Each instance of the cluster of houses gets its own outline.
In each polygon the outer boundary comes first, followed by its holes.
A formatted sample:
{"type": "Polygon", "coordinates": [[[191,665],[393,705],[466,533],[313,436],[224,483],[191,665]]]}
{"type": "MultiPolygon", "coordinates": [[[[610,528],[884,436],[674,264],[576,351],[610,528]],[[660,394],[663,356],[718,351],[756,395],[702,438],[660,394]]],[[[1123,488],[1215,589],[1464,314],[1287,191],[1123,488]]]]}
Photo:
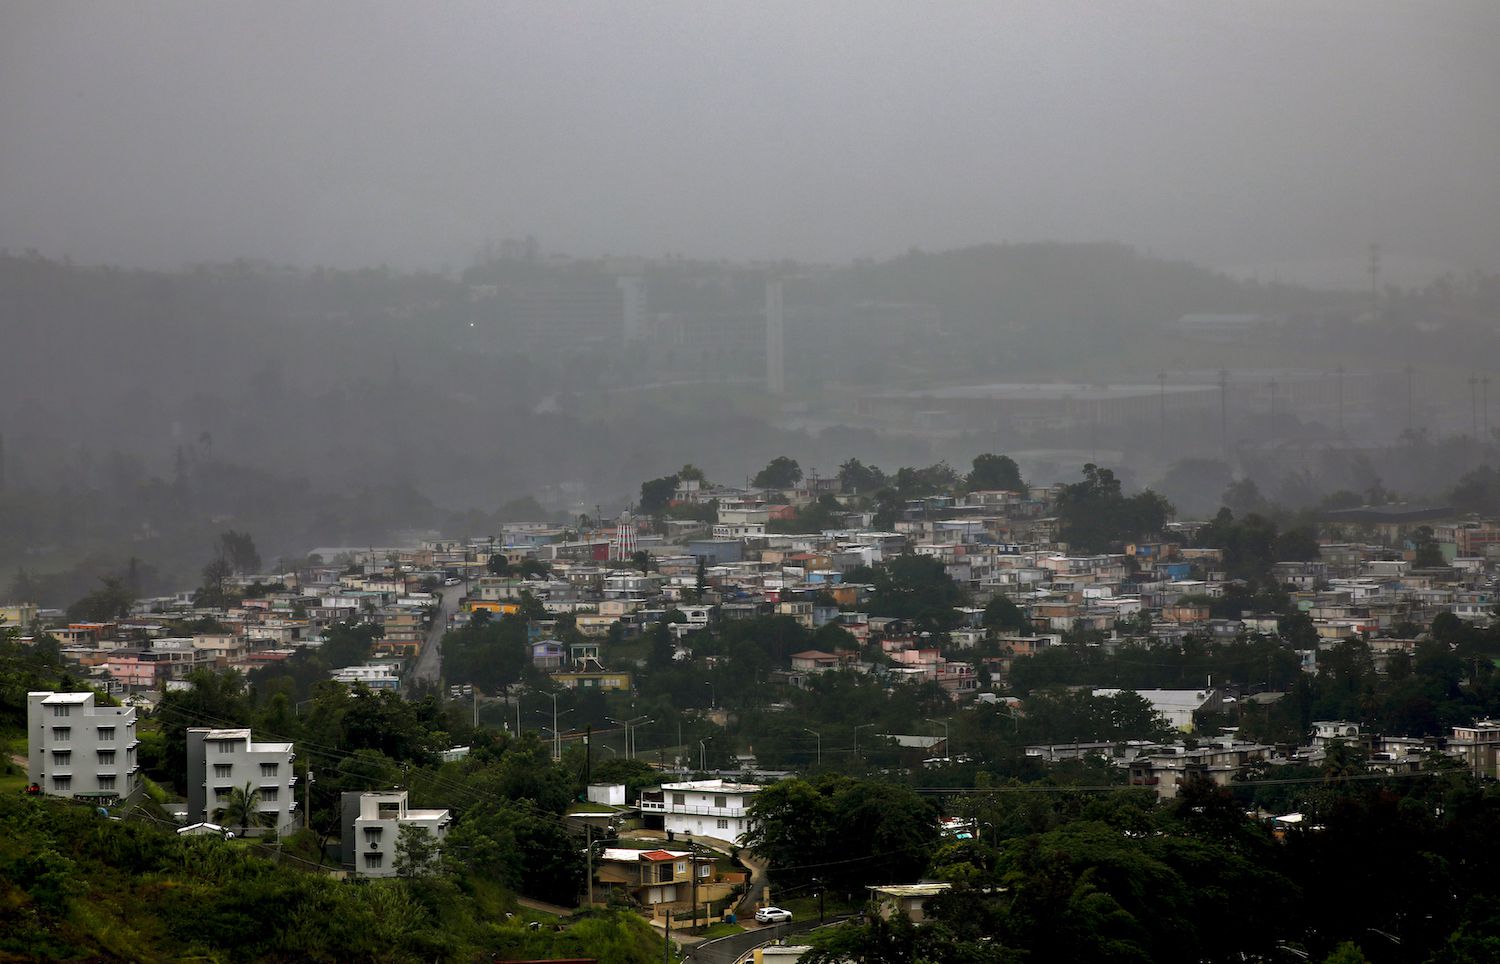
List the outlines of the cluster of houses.
{"type": "MultiPolygon", "coordinates": [[[[331,671],[342,682],[398,691],[427,640],[482,613],[507,614],[538,603],[546,615],[528,620],[531,662],[562,687],[631,691],[636,663],[618,657],[611,648],[666,621],[684,653],[695,636],[739,619],[785,616],[812,630],[835,623],[854,643],[795,653],[770,679],[799,687],[815,674],[841,669],[872,672],[892,681],[934,682],[957,701],[978,695],[982,677],[1002,684],[1015,661],[1055,646],[1069,631],[1094,630],[1107,650],[1143,636],[1171,643],[1192,634],[1221,639],[1278,631],[1276,613],[1224,613],[1213,604],[1231,588],[1221,549],[1195,546],[1195,523],[1169,523],[1160,541],[1125,545],[1121,553],[1079,555],[1057,540],[1056,485],[910,499],[879,521],[871,511],[828,510],[827,496],[841,497],[837,480],[812,478],[784,491],[678,482],[664,519],[581,520],[577,525],[517,524],[485,540],[430,540],[408,547],[318,550],[296,572],[232,576],[226,587],[245,594],[224,608],[195,606],[191,594],[140,600],[129,619],[82,623],[23,603],[2,608],[3,624],[52,634],[89,682],[110,693],[148,694],[172,688],[197,668],[253,669],[285,660],[300,647],[319,646],[332,622],[372,622],[383,630],[368,661],[331,671]],[[927,636],[905,621],[870,615],[873,587],[851,577],[906,551],[936,560],[973,602],[954,613],[955,628],[943,637],[927,636]],[[1024,627],[998,632],[983,625],[984,604],[1001,595],[1024,615],[1024,627]],[[813,505],[830,526],[808,534],[785,531],[813,505]]],[[[1381,542],[1324,542],[1318,560],[1277,562],[1273,570],[1316,631],[1300,651],[1306,671],[1316,672],[1319,652],[1350,636],[1368,640],[1379,664],[1416,646],[1405,626],[1425,627],[1441,611],[1474,621],[1488,620],[1495,607],[1495,562],[1500,556],[1500,524],[1386,510],[1371,521],[1348,520],[1338,525],[1381,542]],[[1444,564],[1417,569],[1409,538],[1416,523],[1430,525],[1444,564]]]]}

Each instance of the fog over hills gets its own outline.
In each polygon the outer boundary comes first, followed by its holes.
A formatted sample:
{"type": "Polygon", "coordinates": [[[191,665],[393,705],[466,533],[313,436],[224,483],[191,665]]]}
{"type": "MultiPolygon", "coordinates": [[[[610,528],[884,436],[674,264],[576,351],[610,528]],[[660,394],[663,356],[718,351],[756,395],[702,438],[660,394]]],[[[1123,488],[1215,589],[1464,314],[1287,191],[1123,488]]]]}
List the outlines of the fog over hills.
{"type": "Polygon", "coordinates": [[[1403,493],[1442,493],[1478,456],[1414,457],[1398,438],[1489,437],[1486,360],[1495,357],[1500,196],[1493,188],[1500,124],[1495,5],[997,3],[937,7],[876,3],[718,5],[454,3],[437,11],[394,3],[209,5],[22,3],[0,9],[0,334],[8,364],[0,381],[0,566],[82,584],[136,556],[171,586],[200,564],[206,543],[227,524],[254,531],[269,556],[417,530],[484,532],[506,514],[616,512],[637,500],[639,483],[691,460],[721,479],[741,479],[782,453],[826,474],[853,457],[891,469],[1006,450],[1037,480],[1072,479],[1085,460],[1111,463],[1131,485],[1162,484],[1185,511],[1211,511],[1223,478],[1248,476],[1293,506],[1376,481],[1403,493]]]}

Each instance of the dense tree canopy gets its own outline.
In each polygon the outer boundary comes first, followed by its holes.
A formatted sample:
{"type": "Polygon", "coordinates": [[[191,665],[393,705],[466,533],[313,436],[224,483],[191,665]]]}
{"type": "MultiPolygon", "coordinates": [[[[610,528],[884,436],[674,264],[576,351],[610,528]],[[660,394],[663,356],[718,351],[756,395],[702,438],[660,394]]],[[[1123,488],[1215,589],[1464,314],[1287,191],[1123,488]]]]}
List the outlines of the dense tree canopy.
{"type": "Polygon", "coordinates": [[[1160,532],[1174,510],[1162,496],[1148,490],[1127,498],[1122,494],[1120,482],[1111,470],[1090,463],[1083,467],[1083,481],[1063,486],[1057,500],[1057,513],[1060,523],[1060,538],[1076,551],[1091,552],[1118,551],[1123,543],[1160,532]]]}

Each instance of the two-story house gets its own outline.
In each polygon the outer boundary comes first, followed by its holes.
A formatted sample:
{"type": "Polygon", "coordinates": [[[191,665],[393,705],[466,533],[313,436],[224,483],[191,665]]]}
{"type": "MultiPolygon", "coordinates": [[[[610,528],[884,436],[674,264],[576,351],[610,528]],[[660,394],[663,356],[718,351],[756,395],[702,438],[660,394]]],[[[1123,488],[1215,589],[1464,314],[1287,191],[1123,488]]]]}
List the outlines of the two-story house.
{"type": "Polygon", "coordinates": [[[743,784],[715,779],[664,784],[656,791],[643,791],[638,805],[648,826],[674,833],[713,838],[740,845],[749,828],[748,812],[755,795],[763,788],[753,784],[743,784]]]}
{"type": "Polygon", "coordinates": [[[104,801],[114,797],[125,799],[133,795],[139,785],[135,707],[97,706],[94,692],[66,693],[29,691],[27,723],[29,778],[44,794],[104,801]]]}

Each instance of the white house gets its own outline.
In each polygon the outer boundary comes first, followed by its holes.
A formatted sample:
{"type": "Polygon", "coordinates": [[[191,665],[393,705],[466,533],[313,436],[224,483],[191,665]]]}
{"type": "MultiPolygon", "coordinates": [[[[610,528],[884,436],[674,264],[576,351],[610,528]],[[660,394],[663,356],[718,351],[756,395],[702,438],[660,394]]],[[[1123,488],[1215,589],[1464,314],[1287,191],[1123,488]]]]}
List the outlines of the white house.
{"type": "MultiPolygon", "coordinates": [[[[258,794],[259,808],[269,828],[281,835],[296,829],[297,807],[295,798],[294,749],[290,742],[254,742],[250,729],[189,728],[187,732],[187,819],[191,822],[213,820],[214,811],[229,801],[233,789],[249,786],[258,794]]],[[[246,828],[251,834],[262,828],[246,828]]]]}
{"type": "MultiPolygon", "coordinates": [[[[1192,732],[1194,728],[1194,713],[1198,711],[1214,711],[1222,706],[1221,695],[1212,689],[1190,690],[1179,690],[1141,689],[1133,691],[1149,702],[1154,710],[1159,713],[1177,730],[1192,732]]],[[[1113,696],[1126,691],[1116,688],[1094,689],[1092,694],[1095,698],[1113,696]]]]}
{"type": "Polygon", "coordinates": [[[761,786],[714,779],[710,780],[663,784],[658,791],[643,791],[638,806],[651,827],[659,817],[662,829],[675,833],[714,838],[740,845],[749,828],[748,811],[761,786]]]}
{"type": "Polygon", "coordinates": [[[426,829],[439,844],[445,837],[451,822],[449,810],[421,810],[409,808],[407,790],[347,792],[342,795],[342,859],[345,869],[357,877],[375,878],[396,876],[397,845],[402,827],[411,826],[426,829]]]}
{"type": "Polygon", "coordinates": [[[29,691],[27,721],[29,780],[48,795],[105,799],[114,795],[123,799],[132,796],[138,787],[136,712],[134,707],[97,706],[94,692],[68,693],[29,691]]]}

